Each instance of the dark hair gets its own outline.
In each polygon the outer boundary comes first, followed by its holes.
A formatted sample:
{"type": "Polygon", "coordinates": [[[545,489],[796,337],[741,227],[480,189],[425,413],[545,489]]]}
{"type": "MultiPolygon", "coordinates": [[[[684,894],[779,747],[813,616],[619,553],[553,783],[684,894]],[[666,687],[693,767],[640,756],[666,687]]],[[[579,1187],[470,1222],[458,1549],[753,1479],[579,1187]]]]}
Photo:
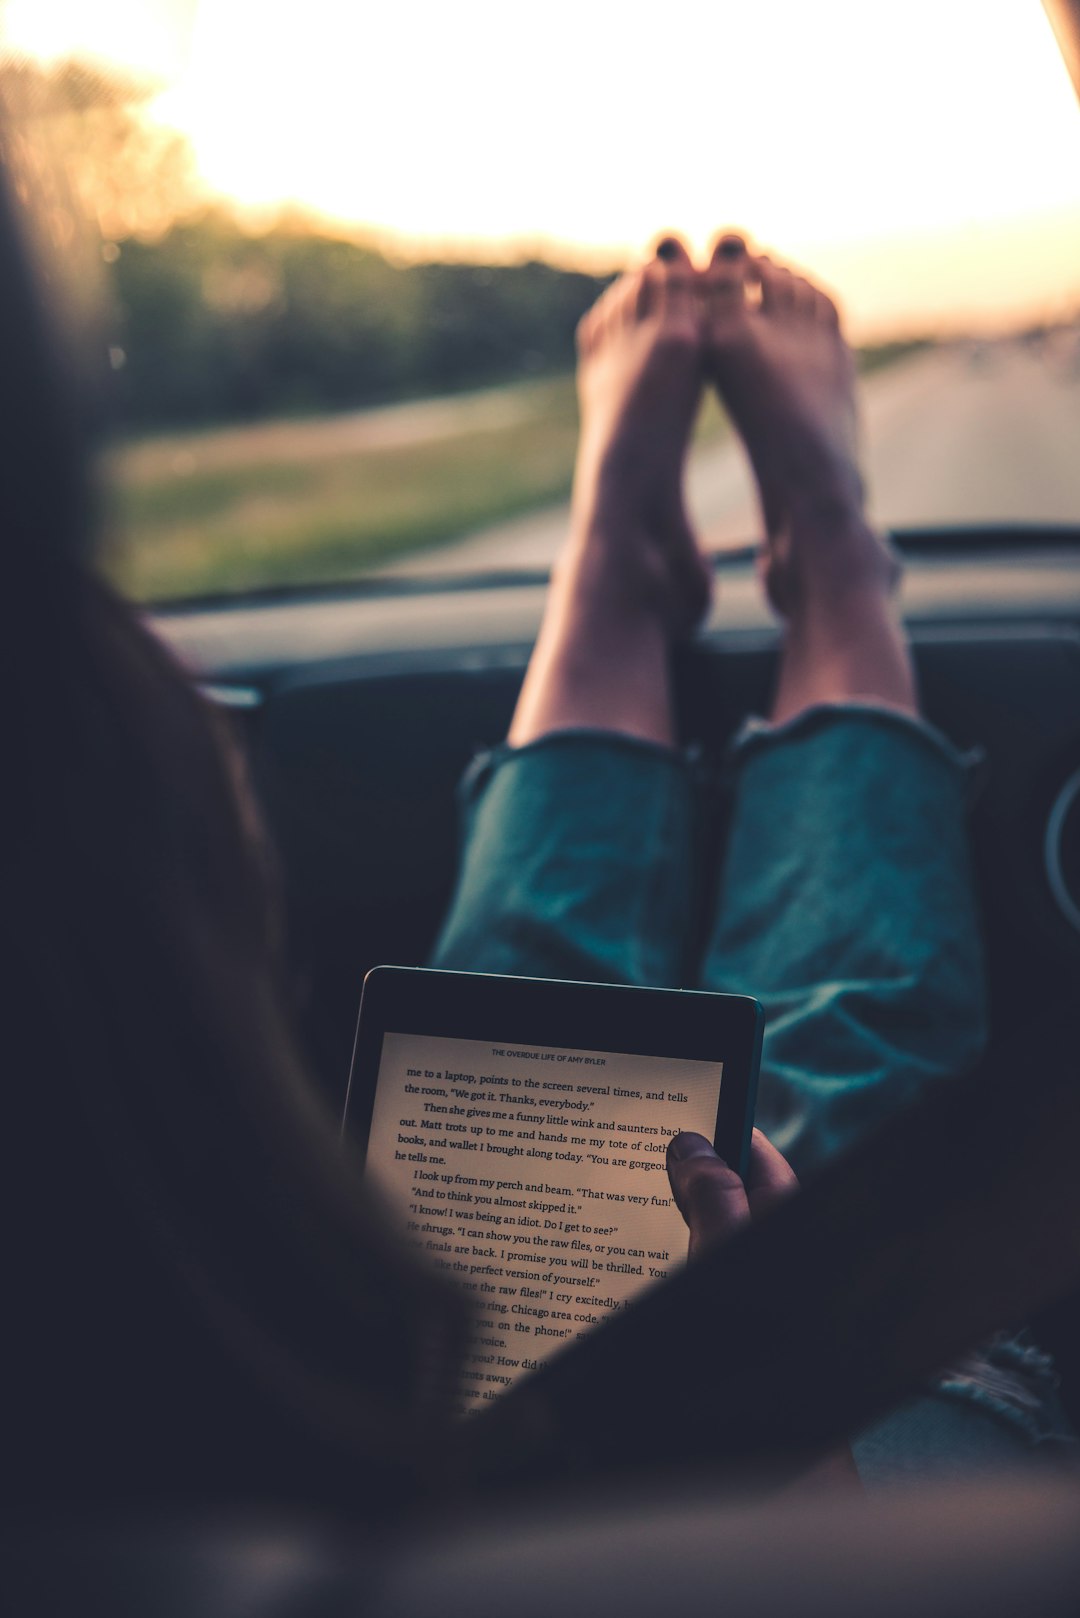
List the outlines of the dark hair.
{"type": "Polygon", "coordinates": [[[293,1030],[265,869],[221,723],[147,628],[94,575],[86,559],[91,487],[79,418],[5,193],[0,188],[0,430],[5,466],[1,491],[5,581],[0,608],[0,660],[6,704],[2,903],[8,944],[2,1145],[6,1210],[4,1471],[8,1495],[22,1501],[276,1499],[389,1509],[413,1499],[442,1433],[461,1324],[457,1300],[413,1262],[370,1198],[306,1076],[293,1030]]]}

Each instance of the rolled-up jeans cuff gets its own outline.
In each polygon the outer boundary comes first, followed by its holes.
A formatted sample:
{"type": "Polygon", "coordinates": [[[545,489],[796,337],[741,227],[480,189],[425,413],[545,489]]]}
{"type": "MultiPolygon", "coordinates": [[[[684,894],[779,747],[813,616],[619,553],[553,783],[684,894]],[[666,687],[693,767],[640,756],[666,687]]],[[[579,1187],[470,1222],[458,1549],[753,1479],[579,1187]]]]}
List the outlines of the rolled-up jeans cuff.
{"type": "Polygon", "coordinates": [[[623,752],[653,757],[659,762],[693,774],[699,766],[699,751],[694,748],[682,749],[626,733],[588,727],[574,727],[551,732],[519,746],[506,742],[478,751],[467,766],[459,784],[458,793],[460,806],[467,812],[477,803],[496,772],[502,765],[545,751],[569,751],[583,746],[617,754],[623,752]]]}
{"type": "Polygon", "coordinates": [[[1015,1334],[1002,1333],[930,1379],[929,1390],[944,1398],[973,1404],[1021,1431],[1032,1444],[1059,1444],[1076,1451],[1077,1439],[1059,1396],[1060,1379],[1050,1356],[1037,1347],[1026,1332],[1015,1334]]]}
{"type": "Polygon", "coordinates": [[[672,984],[681,981],[686,969],[690,916],[695,896],[693,848],[697,815],[692,755],[623,733],[581,728],[552,733],[521,747],[501,746],[476,756],[460,786],[464,836],[457,888],[432,963],[459,969],[647,984],[672,984]]]}
{"type": "Polygon", "coordinates": [[[899,729],[915,734],[967,776],[969,795],[976,796],[981,787],[985,765],[985,753],[980,747],[963,750],[956,747],[943,732],[923,718],[882,702],[870,699],[815,703],[788,719],[777,723],[755,716],[744,721],[731,742],[729,753],[732,761],[738,763],[765,747],[770,747],[852,718],[899,729]]]}

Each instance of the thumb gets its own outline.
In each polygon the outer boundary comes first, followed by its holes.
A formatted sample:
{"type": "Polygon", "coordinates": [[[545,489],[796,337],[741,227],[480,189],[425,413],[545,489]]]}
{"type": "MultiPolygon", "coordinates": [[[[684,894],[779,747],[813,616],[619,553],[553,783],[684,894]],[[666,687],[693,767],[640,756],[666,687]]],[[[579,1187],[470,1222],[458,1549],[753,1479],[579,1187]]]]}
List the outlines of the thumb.
{"type": "Polygon", "coordinates": [[[667,1149],[667,1169],[673,1197],[689,1229],[690,1235],[689,1251],[692,1256],[728,1237],[750,1219],[750,1208],[747,1192],[739,1175],[720,1158],[705,1137],[695,1133],[683,1132],[673,1138],[667,1149]]]}

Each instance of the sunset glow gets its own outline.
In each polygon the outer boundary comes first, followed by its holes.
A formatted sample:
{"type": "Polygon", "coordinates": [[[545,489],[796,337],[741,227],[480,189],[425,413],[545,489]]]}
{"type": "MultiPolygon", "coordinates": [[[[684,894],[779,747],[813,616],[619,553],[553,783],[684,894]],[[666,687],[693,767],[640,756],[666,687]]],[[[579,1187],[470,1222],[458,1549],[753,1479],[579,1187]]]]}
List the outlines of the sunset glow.
{"type": "Polygon", "coordinates": [[[1003,325],[1080,307],[1080,111],[1038,0],[912,0],[901,10],[853,0],[784,0],[771,8],[717,4],[704,27],[698,0],[669,0],[646,30],[639,15],[593,0],[526,9],[486,0],[347,8],[337,0],[307,0],[303,6],[248,0],[7,1],[0,18],[10,44],[47,58],[79,51],[151,73],[165,85],[152,110],[189,137],[205,188],[254,215],[293,204],[339,228],[371,232],[398,251],[511,256],[535,250],[562,261],[616,264],[641,251],[658,230],[676,227],[701,251],[719,225],[739,224],[785,257],[807,264],[840,290],[856,332],[1003,325]]]}

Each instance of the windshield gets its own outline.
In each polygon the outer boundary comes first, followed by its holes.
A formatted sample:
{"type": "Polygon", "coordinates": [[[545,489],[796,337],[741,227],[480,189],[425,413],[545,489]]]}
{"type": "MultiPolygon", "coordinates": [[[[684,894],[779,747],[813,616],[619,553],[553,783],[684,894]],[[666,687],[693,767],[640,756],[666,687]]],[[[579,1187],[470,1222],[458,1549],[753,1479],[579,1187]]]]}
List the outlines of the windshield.
{"type": "MultiPolygon", "coordinates": [[[[10,0],[0,6],[10,118],[29,84],[50,92],[38,129],[97,232],[113,407],[101,464],[109,498],[103,565],[129,595],[153,601],[345,582],[378,572],[418,576],[546,569],[564,532],[575,436],[574,325],[610,278],[673,229],[701,256],[718,230],[732,226],[835,291],[860,354],[868,467],[875,515],[890,527],[1080,521],[1080,117],[1050,29],[1037,0],[912,0],[900,11],[849,0],[712,8],[671,0],[649,29],[600,0],[524,9],[482,0],[355,9],[320,0],[259,15],[247,0],[95,0],[95,4],[10,0]]],[[[688,494],[703,537],[716,550],[753,542],[760,526],[747,473],[718,406],[707,403],[699,425],[688,494]]]]}

